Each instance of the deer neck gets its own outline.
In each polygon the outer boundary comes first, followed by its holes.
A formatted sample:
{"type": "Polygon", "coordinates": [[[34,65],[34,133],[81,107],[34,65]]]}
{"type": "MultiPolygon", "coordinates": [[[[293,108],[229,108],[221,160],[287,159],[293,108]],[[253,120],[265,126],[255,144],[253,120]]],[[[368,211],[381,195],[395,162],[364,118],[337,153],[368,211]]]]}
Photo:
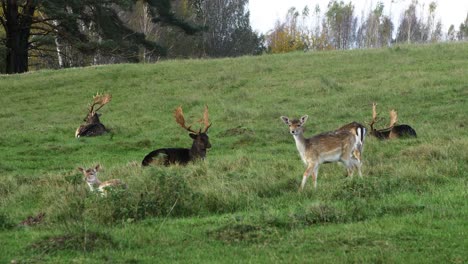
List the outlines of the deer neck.
{"type": "Polygon", "coordinates": [[[91,191],[93,191],[101,185],[101,181],[98,179],[96,177],[94,181],[86,181],[91,191]]]}
{"type": "Polygon", "coordinates": [[[197,148],[194,143],[189,151],[189,155],[191,160],[197,159],[199,158],[204,159],[206,155],[206,150],[204,151],[197,148]]]}
{"type": "Polygon", "coordinates": [[[299,133],[301,134],[293,135],[296,145],[297,149],[301,157],[301,158],[306,165],[307,163],[305,157],[306,144],[306,140],[303,134],[304,133],[299,133]]]}

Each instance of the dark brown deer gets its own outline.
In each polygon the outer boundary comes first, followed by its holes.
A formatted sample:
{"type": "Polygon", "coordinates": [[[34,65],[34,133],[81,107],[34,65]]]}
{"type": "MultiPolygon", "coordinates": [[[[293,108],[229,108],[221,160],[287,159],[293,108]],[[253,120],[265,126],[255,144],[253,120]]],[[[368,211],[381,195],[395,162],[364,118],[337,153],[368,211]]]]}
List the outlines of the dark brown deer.
{"type": "Polygon", "coordinates": [[[372,108],[372,121],[370,122],[370,126],[371,130],[370,134],[381,140],[388,139],[400,138],[405,137],[417,137],[416,131],[410,126],[405,124],[397,125],[396,124],[398,120],[397,112],[394,110],[390,110],[390,123],[387,128],[379,129],[378,130],[374,128],[375,123],[381,120],[377,120],[376,103],[373,103],[372,108]]]}
{"type": "Polygon", "coordinates": [[[101,135],[108,132],[104,125],[100,122],[99,116],[102,115],[97,112],[105,105],[111,101],[111,95],[109,94],[99,95],[101,94],[96,94],[96,96],[93,96],[93,101],[88,110],[89,110],[87,115],[84,119],[85,123],[78,128],[75,133],[75,137],[78,138],[82,136],[96,136],[101,135]],[[96,105],[98,107],[95,109],[96,105]]]}
{"type": "Polygon", "coordinates": [[[153,163],[162,163],[166,166],[173,164],[177,164],[186,165],[188,162],[200,159],[205,160],[207,149],[211,148],[211,146],[207,132],[211,125],[208,119],[208,108],[206,105],[203,117],[204,130],[201,129],[197,132],[191,129],[191,126],[186,126],[182,108],[180,106],[175,110],[174,114],[176,122],[183,128],[190,132],[189,135],[193,140],[192,146],[190,149],[186,148],[163,148],[155,150],[145,156],[142,162],[142,166],[147,166],[153,163]]]}

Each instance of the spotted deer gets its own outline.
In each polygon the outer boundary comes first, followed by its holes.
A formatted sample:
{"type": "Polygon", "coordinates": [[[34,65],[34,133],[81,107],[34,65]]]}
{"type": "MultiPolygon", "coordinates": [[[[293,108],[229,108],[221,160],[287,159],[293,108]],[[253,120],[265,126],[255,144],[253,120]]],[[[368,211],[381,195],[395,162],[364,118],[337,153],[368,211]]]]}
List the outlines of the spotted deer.
{"type": "Polygon", "coordinates": [[[370,134],[381,140],[388,139],[400,138],[405,137],[417,137],[416,131],[410,126],[405,124],[397,125],[396,124],[398,120],[397,112],[393,108],[390,112],[390,123],[387,128],[379,129],[375,129],[374,126],[376,122],[381,121],[377,119],[376,105],[375,101],[372,105],[372,121],[370,122],[370,126],[371,130],[370,134]]]}
{"type": "Polygon", "coordinates": [[[304,115],[299,119],[290,120],[287,116],[281,116],[281,120],[289,127],[289,130],[293,137],[302,160],[306,166],[301,185],[299,190],[303,190],[309,176],[312,175],[312,179],[314,183],[314,188],[317,189],[317,179],[319,166],[323,163],[337,162],[341,162],[345,165],[349,178],[353,175],[354,169],[357,169],[360,177],[362,177],[361,168],[361,164],[359,147],[360,141],[358,136],[347,130],[338,130],[322,133],[309,138],[304,138],[304,125],[308,119],[308,115],[304,115]]]}
{"type": "Polygon", "coordinates": [[[161,148],[151,152],[145,156],[142,162],[142,166],[147,166],[153,163],[157,164],[162,162],[166,167],[172,164],[178,164],[185,165],[191,161],[201,159],[205,159],[207,151],[211,146],[207,133],[209,128],[211,127],[211,123],[209,123],[208,108],[206,105],[202,121],[204,128],[202,132],[201,127],[198,132],[191,129],[191,126],[186,126],[182,108],[180,105],[174,112],[175,120],[180,126],[188,131],[193,141],[191,148],[161,148]]]}
{"type": "Polygon", "coordinates": [[[92,192],[96,192],[96,191],[102,195],[102,196],[106,196],[107,194],[107,190],[113,188],[122,188],[126,189],[127,185],[122,182],[121,180],[117,179],[113,179],[106,181],[102,182],[97,178],[97,174],[100,169],[101,168],[99,164],[95,165],[97,166],[87,169],[80,167],[77,169],[84,174],[84,178],[89,187],[91,191],[92,192]]]}
{"type": "Polygon", "coordinates": [[[359,157],[359,158],[355,155],[352,156],[360,160],[361,160],[362,155],[364,146],[365,137],[367,134],[367,128],[363,125],[357,122],[354,121],[341,127],[336,130],[343,130],[348,131],[352,133],[357,136],[360,142],[358,144],[358,149],[356,153],[359,157]]]}
{"type": "Polygon", "coordinates": [[[101,94],[96,94],[96,96],[93,96],[93,102],[89,107],[87,116],[84,118],[85,124],[79,126],[75,133],[75,137],[78,138],[82,136],[96,136],[101,135],[108,132],[108,131],[105,127],[100,121],[99,117],[101,114],[97,112],[99,110],[105,105],[111,101],[111,95],[109,94],[99,95],[101,94]],[[98,107],[95,109],[96,105],[98,107]]]}

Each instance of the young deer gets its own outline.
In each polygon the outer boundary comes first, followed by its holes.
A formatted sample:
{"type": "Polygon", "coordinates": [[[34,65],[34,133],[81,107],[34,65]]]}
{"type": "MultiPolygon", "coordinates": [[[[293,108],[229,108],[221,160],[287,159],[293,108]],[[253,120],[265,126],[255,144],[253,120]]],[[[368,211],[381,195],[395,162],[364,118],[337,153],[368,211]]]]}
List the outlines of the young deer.
{"type": "Polygon", "coordinates": [[[358,145],[359,157],[361,157],[363,150],[364,143],[365,137],[367,133],[367,128],[361,124],[353,121],[354,122],[352,122],[341,127],[336,130],[343,130],[348,131],[352,133],[357,136],[360,141],[358,145]]]}
{"type": "Polygon", "coordinates": [[[90,105],[88,113],[84,120],[86,123],[82,125],[77,129],[75,133],[75,137],[78,138],[82,136],[96,136],[101,135],[109,131],[104,126],[100,121],[98,116],[102,115],[96,112],[102,108],[102,107],[111,101],[111,95],[109,94],[99,95],[101,94],[96,94],[96,96],[93,96],[93,103],[90,105]],[[94,109],[95,106],[100,106],[96,109],[94,109]]]}
{"type": "Polygon", "coordinates": [[[372,121],[370,122],[371,134],[381,140],[385,139],[389,139],[405,137],[417,137],[416,131],[410,126],[405,124],[400,125],[396,125],[398,117],[397,118],[397,113],[394,109],[390,111],[390,125],[386,128],[380,129],[378,130],[373,127],[376,122],[378,122],[377,117],[376,107],[376,103],[373,103],[372,108],[372,121]]]}
{"type": "Polygon", "coordinates": [[[199,159],[205,159],[207,150],[211,146],[207,132],[211,125],[208,119],[208,108],[206,105],[203,118],[204,129],[197,132],[191,129],[191,126],[186,126],[182,108],[180,106],[175,110],[174,114],[176,122],[183,128],[190,132],[189,135],[193,140],[192,146],[190,149],[186,148],[163,148],[155,150],[145,156],[142,162],[142,166],[147,166],[152,163],[156,163],[161,160],[157,158],[162,156],[163,165],[167,166],[177,163],[184,165],[191,161],[199,159]]]}
{"type": "Polygon", "coordinates": [[[92,192],[97,191],[103,196],[107,195],[107,189],[110,188],[127,188],[126,184],[124,184],[121,180],[117,179],[114,179],[102,182],[97,178],[97,174],[100,169],[100,165],[99,164],[94,167],[87,169],[80,167],[77,169],[82,172],[85,178],[85,180],[89,187],[92,192]]]}
{"type": "Polygon", "coordinates": [[[307,114],[298,119],[291,120],[287,117],[283,116],[281,118],[284,123],[289,126],[289,129],[295,140],[297,148],[301,157],[307,168],[304,172],[300,190],[303,190],[308,177],[312,174],[312,178],[314,182],[314,188],[317,188],[317,180],[319,165],[323,163],[336,162],[342,162],[346,167],[348,175],[351,177],[353,173],[353,169],[357,169],[360,177],[362,177],[361,168],[361,164],[359,147],[360,141],[356,135],[346,130],[337,130],[316,135],[310,138],[304,138],[304,125],[308,118],[307,114]]]}

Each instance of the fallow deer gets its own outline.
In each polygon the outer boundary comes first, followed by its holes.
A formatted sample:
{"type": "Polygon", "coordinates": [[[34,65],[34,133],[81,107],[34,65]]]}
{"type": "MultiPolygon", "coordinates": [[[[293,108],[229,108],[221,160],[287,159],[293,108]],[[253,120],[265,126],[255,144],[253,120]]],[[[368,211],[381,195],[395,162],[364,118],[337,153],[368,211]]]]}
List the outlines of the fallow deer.
{"type": "Polygon", "coordinates": [[[372,121],[370,122],[370,126],[371,130],[370,134],[376,137],[381,140],[405,137],[417,137],[416,131],[410,126],[405,124],[400,125],[396,125],[398,118],[397,113],[394,109],[390,111],[390,124],[387,128],[379,129],[378,130],[374,128],[375,123],[378,122],[377,117],[376,107],[377,103],[372,103],[372,121]]]}
{"type": "Polygon", "coordinates": [[[360,177],[362,177],[361,168],[361,164],[359,148],[360,141],[358,136],[347,130],[338,130],[322,133],[309,138],[304,138],[304,125],[308,119],[308,115],[304,115],[299,119],[290,120],[288,117],[282,116],[281,119],[288,127],[295,140],[297,148],[302,160],[307,167],[304,173],[300,189],[303,190],[308,177],[312,174],[312,178],[314,182],[314,188],[317,188],[317,180],[319,165],[323,163],[336,162],[342,162],[345,166],[347,170],[348,176],[352,176],[354,169],[357,169],[360,177]]]}
{"type": "Polygon", "coordinates": [[[118,179],[114,179],[102,182],[97,178],[97,174],[100,169],[100,165],[99,164],[95,165],[97,166],[87,169],[80,167],[77,169],[82,172],[85,178],[85,180],[89,187],[92,193],[96,191],[99,192],[102,196],[106,196],[107,194],[107,189],[116,188],[122,188],[126,189],[127,185],[122,182],[122,181],[118,179]]]}
{"type": "Polygon", "coordinates": [[[354,121],[341,127],[336,130],[344,130],[349,131],[355,135],[357,136],[360,141],[360,143],[358,145],[359,157],[361,157],[363,150],[364,143],[365,137],[367,134],[367,128],[363,125],[357,122],[354,121]]]}
{"type": "Polygon", "coordinates": [[[100,122],[99,116],[102,115],[97,112],[105,105],[111,101],[111,95],[109,94],[99,95],[101,94],[96,94],[96,96],[93,96],[93,101],[88,110],[89,110],[87,115],[84,119],[85,123],[78,128],[75,133],[75,137],[78,138],[82,136],[96,136],[101,135],[108,132],[104,125],[100,122]],[[94,109],[97,105],[98,109],[94,109]]]}
{"type": "Polygon", "coordinates": [[[161,161],[166,166],[177,163],[185,166],[188,162],[199,159],[205,159],[207,150],[211,147],[207,133],[211,125],[208,118],[208,108],[206,105],[203,117],[204,130],[201,129],[197,132],[191,129],[191,126],[186,126],[182,108],[179,106],[174,113],[175,119],[178,124],[189,132],[189,136],[193,139],[192,147],[190,149],[186,148],[163,148],[155,150],[146,155],[142,162],[142,166],[147,166],[153,163],[157,163],[161,161]]]}

